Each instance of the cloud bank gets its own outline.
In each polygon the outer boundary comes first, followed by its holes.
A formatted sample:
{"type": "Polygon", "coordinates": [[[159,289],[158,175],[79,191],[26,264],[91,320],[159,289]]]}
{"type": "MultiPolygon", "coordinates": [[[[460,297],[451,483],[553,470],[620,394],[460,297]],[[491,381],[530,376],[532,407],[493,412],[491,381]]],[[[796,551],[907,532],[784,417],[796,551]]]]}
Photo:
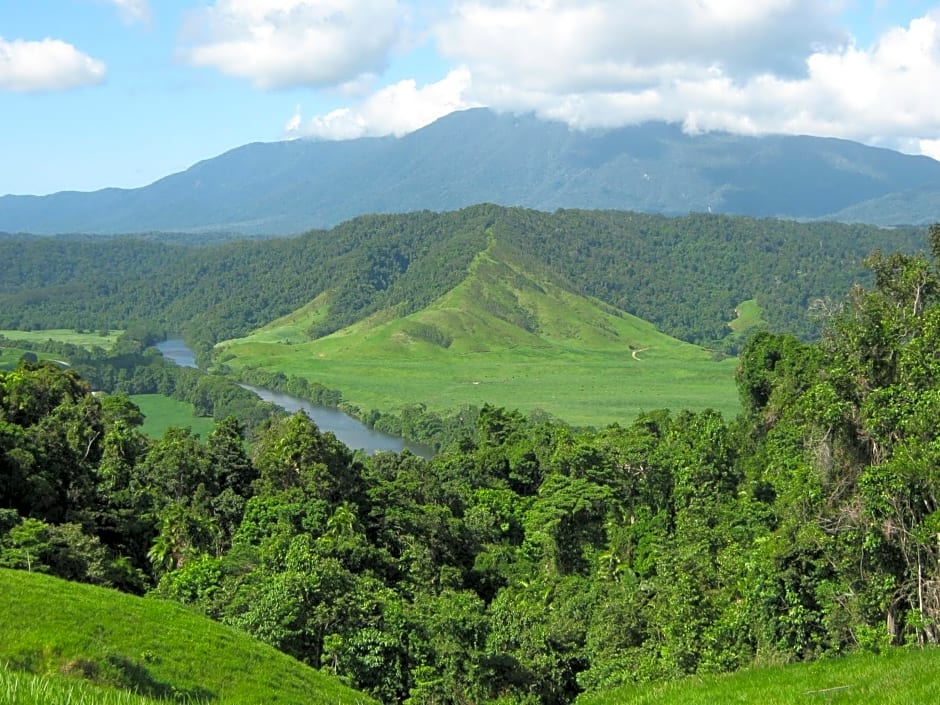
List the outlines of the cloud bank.
{"type": "Polygon", "coordinates": [[[397,0],[218,0],[210,6],[192,14],[186,34],[191,38],[183,53],[185,59],[194,65],[212,67],[227,75],[248,79],[258,88],[323,87],[352,82],[385,69],[390,52],[401,35],[404,9],[397,0]]]}
{"type": "Polygon", "coordinates": [[[47,38],[40,41],[29,41],[18,39],[8,41],[0,36],[0,90],[15,92],[33,92],[65,90],[104,82],[106,75],[106,67],[104,63],[82,53],[70,44],[60,40],[47,38]]]}
{"type": "Polygon", "coordinates": [[[443,80],[419,87],[414,80],[408,79],[386,87],[373,94],[354,108],[342,108],[312,119],[308,123],[303,122],[298,109],[285,127],[285,132],[291,137],[304,136],[330,140],[339,140],[370,136],[396,135],[400,136],[418,129],[451,112],[479,105],[465,97],[470,91],[471,76],[468,70],[461,68],[451,71],[443,80]]]}
{"type": "Polygon", "coordinates": [[[653,119],[680,123],[690,132],[721,130],[750,134],[797,133],[842,137],[936,155],[940,141],[940,101],[932,100],[932,86],[940,84],[940,6],[903,26],[892,27],[868,45],[860,45],[843,18],[853,0],[451,0],[447,5],[423,0],[218,0],[192,16],[186,60],[251,82],[260,89],[328,88],[354,95],[375,84],[392,58],[405,51],[405,43],[432,48],[443,59],[438,80],[397,79],[345,106],[305,120],[296,112],[284,125],[287,135],[336,139],[410,132],[453,110],[482,104],[501,111],[530,112],[577,128],[616,127],[653,119]]]}

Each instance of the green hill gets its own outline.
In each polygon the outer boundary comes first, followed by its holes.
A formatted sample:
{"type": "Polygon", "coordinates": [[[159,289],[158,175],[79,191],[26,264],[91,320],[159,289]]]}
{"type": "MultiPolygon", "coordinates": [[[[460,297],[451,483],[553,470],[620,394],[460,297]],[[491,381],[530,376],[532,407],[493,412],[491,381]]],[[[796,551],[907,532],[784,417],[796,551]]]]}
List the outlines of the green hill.
{"type": "Polygon", "coordinates": [[[33,330],[48,328],[116,329],[144,322],[156,329],[184,333],[189,341],[208,345],[244,335],[329,293],[331,306],[308,332],[319,338],[393,306],[403,315],[421,310],[454,288],[464,278],[469,264],[492,239],[514,248],[570,284],[571,289],[651,322],[662,332],[706,346],[725,339],[739,303],[755,299],[769,328],[810,338],[819,333],[818,320],[806,315],[814,300],[841,300],[854,283],[870,281],[860,261],[873,250],[914,252],[925,245],[925,232],[911,228],[894,229],[694,214],[678,218],[612,211],[559,211],[552,214],[483,204],[455,212],[358,217],[327,231],[313,231],[299,237],[198,247],[126,239],[26,238],[0,239],[0,258],[11,265],[0,269],[0,329],[33,330]]]}
{"type": "MultiPolygon", "coordinates": [[[[268,646],[173,603],[139,598],[100,588],[64,581],[44,575],[0,569],[0,661],[7,669],[0,677],[6,688],[47,688],[59,693],[67,679],[78,679],[111,689],[129,691],[161,701],[217,703],[278,703],[285,704],[334,703],[365,704],[373,701],[268,646]],[[46,681],[13,677],[13,673],[22,671],[51,679],[46,681]]],[[[94,691],[81,691],[90,694],[80,702],[98,702],[94,691]]],[[[103,703],[133,702],[106,698],[103,703]]]]}
{"type": "Polygon", "coordinates": [[[310,379],[342,391],[345,399],[362,409],[392,410],[409,403],[423,403],[433,410],[453,409],[468,404],[492,403],[527,411],[542,409],[573,423],[602,424],[633,417],[641,411],[656,408],[716,408],[731,415],[739,409],[733,378],[735,360],[716,361],[712,353],[662,334],[651,324],[594,299],[576,294],[558,277],[512,248],[493,243],[471,263],[465,280],[430,305],[404,316],[393,306],[324,337],[311,340],[305,332],[328,314],[331,298],[329,294],[245,337],[220,344],[218,358],[236,370],[254,366],[310,379]]]}
{"type": "Polygon", "coordinates": [[[577,699],[577,705],[723,705],[730,702],[745,705],[910,705],[916,703],[936,703],[940,697],[940,682],[936,677],[940,664],[940,649],[931,648],[923,650],[891,650],[881,655],[857,654],[847,657],[793,665],[752,669],[732,674],[688,678],[680,681],[622,687],[614,690],[583,695],[577,699]]]}

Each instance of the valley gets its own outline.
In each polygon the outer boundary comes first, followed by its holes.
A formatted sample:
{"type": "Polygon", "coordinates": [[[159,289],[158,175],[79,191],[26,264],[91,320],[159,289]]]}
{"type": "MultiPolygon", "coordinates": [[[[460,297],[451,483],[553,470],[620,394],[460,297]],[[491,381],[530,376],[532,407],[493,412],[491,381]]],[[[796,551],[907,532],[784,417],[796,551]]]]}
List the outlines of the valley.
{"type": "Polygon", "coordinates": [[[940,2],[725,2],[694,0],[33,0],[3,3],[0,44],[0,420],[0,705],[903,705],[940,703],[940,106],[940,2]]]}
{"type": "Polygon", "coordinates": [[[259,368],[305,378],[341,391],[346,402],[362,410],[394,411],[408,404],[422,404],[437,412],[489,403],[530,412],[539,410],[577,425],[599,426],[635,418],[639,413],[661,408],[718,409],[730,417],[740,409],[733,378],[736,362],[658,332],[653,325],[597,301],[578,296],[548,279],[537,278],[486,250],[471,263],[468,279],[425,308],[398,319],[379,314],[311,342],[305,333],[324,313],[321,307],[308,307],[277,320],[246,337],[217,344],[216,359],[237,373],[242,368],[259,368]]]}

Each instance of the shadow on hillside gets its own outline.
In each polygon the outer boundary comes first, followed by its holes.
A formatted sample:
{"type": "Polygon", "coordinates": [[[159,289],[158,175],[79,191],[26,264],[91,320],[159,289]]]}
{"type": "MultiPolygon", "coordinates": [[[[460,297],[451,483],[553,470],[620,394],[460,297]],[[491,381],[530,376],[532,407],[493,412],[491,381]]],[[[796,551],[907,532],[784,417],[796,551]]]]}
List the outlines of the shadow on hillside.
{"type": "Polygon", "coordinates": [[[111,654],[107,656],[108,670],[113,672],[119,682],[114,685],[133,691],[139,695],[159,700],[175,701],[189,703],[207,702],[216,699],[216,693],[202,687],[182,688],[156,680],[151,674],[146,667],[124,656],[111,654]]]}

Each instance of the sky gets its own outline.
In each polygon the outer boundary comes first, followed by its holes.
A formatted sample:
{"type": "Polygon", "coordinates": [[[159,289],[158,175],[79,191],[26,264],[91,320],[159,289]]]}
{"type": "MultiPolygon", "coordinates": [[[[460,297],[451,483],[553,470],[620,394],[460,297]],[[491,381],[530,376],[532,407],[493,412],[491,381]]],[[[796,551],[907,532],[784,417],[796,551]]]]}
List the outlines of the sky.
{"type": "Polygon", "coordinates": [[[562,121],[574,129],[609,128],[659,119],[680,124],[689,134],[718,130],[747,134],[788,133],[845,138],[940,159],[940,2],[891,0],[217,0],[0,0],[0,195],[138,187],[249,142],[304,138],[328,140],[409,133],[452,111],[482,106],[562,121]]]}

